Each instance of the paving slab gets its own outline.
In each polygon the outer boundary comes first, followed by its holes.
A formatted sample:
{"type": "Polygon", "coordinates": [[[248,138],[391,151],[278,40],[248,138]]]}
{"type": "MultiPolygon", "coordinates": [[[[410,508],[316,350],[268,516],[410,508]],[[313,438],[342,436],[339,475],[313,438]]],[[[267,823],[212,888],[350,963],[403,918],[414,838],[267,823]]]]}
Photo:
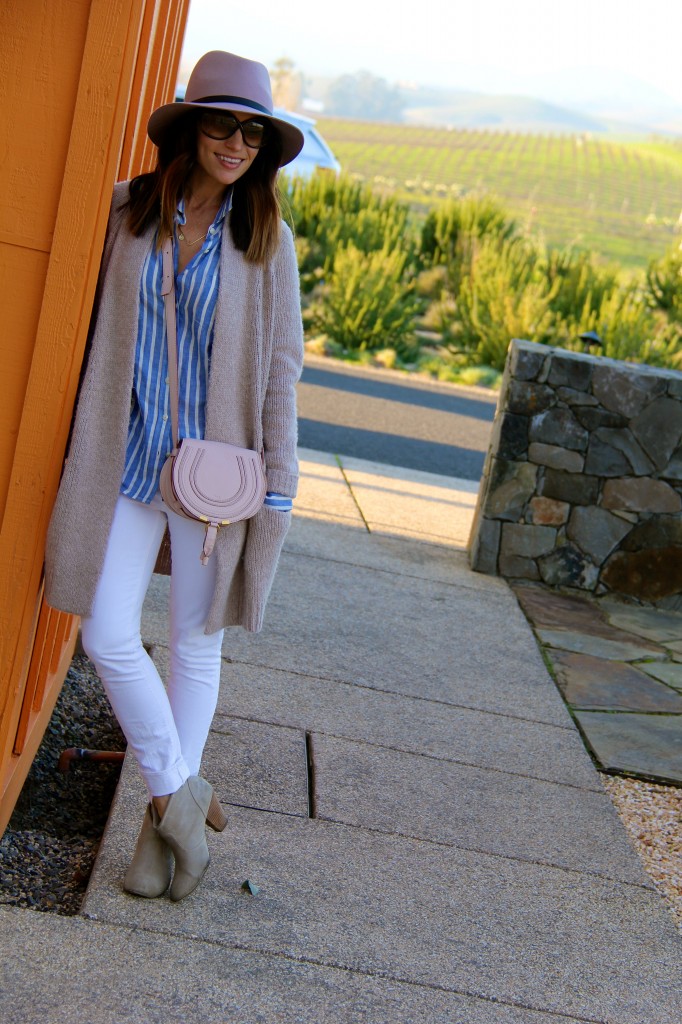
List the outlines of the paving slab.
{"type": "Polygon", "coordinates": [[[613,598],[603,598],[598,601],[600,607],[604,610],[611,624],[618,628],[634,633],[658,643],[664,643],[669,640],[677,640],[682,641],[682,614],[667,611],[658,608],[635,606],[626,604],[613,598]]]}
{"type": "MultiPolygon", "coordinates": [[[[537,628],[542,630],[561,629],[615,642],[633,643],[633,638],[627,628],[618,628],[607,620],[606,613],[597,603],[585,598],[569,596],[545,588],[516,585],[514,591],[524,611],[537,628]]],[[[645,650],[651,651],[653,656],[661,651],[660,645],[639,639],[645,650]]]]}
{"type": "Polygon", "coordinates": [[[669,686],[682,691],[682,664],[675,662],[669,663],[642,663],[640,666],[643,672],[669,686]]]}
{"type": "MultiPolygon", "coordinates": [[[[481,599],[453,585],[306,556],[284,553],[270,600],[266,630],[256,636],[237,629],[227,630],[223,648],[225,656],[233,660],[313,674],[480,709],[505,710],[529,719],[566,726],[567,714],[559,694],[548,682],[547,670],[513,594],[496,589],[481,599]]],[[[144,612],[143,637],[147,643],[168,644],[166,601],[159,586],[150,589],[144,612]]]]}
{"type": "MultiPolygon", "coordinates": [[[[396,571],[396,563],[406,571],[441,579],[452,580],[454,574],[461,585],[476,589],[487,582],[470,570],[465,549],[473,515],[477,483],[377,465],[369,462],[299,449],[300,479],[292,526],[286,545],[287,550],[346,560],[351,564],[367,564],[396,571]],[[412,536],[416,539],[429,542],[405,547],[401,538],[412,536]]],[[[489,578],[487,583],[505,589],[504,580],[489,578]]]]}
{"type": "Polygon", "coordinates": [[[606,771],[630,773],[657,780],[678,783],[682,782],[682,716],[610,712],[575,712],[577,719],[598,761],[606,771]]]}
{"type": "Polygon", "coordinates": [[[319,818],[486,852],[593,873],[647,887],[652,886],[626,836],[608,795],[511,775],[501,771],[456,765],[394,750],[313,734],[311,739],[316,814],[319,818]]]}
{"type": "Polygon", "coordinates": [[[564,726],[567,714],[557,691],[547,684],[547,670],[531,638],[530,630],[511,592],[493,591],[482,601],[454,586],[359,567],[284,554],[278,584],[271,597],[267,630],[257,636],[231,631],[224,644],[224,653],[232,659],[343,680],[481,709],[504,710],[527,717],[564,726]]]}
{"type": "Polygon", "coordinates": [[[508,584],[502,579],[472,572],[465,552],[456,548],[435,544],[408,542],[404,539],[370,532],[363,526],[338,526],[331,528],[328,522],[302,517],[295,512],[284,550],[288,553],[301,554],[332,561],[340,561],[350,566],[359,566],[388,572],[393,574],[432,580],[458,586],[475,598],[480,594],[508,593],[508,584]]]}
{"type": "Polygon", "coordinates": [[[308,815],[308,782],[306,735],[301,729],[271,725],[222,715],[213,723],[204,753],[202,771],[214,785],[222,800],[234,804],[303,816],[308,815]]]}
{"type": "Polygon", "coordinates": [[[662,677],[658,674],[675,667],[679,669],[679,681],[682,688],[682,666],[673,666],[666,663],[649,663],[637,666],[587,655],[552,649],[550,656],[560,690],[569,704],[574,707],[587,710],[591,709],[682,713],[682,695],[676,693],[664,682],[658,682],[662,677]]]}
{"type": "Polygon", "coordinates": [[[106,843],[84,909],[100,921],[180,937],[209,937],[216,946],[235,947],[424,985],[609,1024],[678,1024],[682,1010],[679,968],[682,941],[657,892],[583,874],[325,822],[236,808],[230,830],[209,839],[213,862],[197,892],[174,907],[166,900],[143,901],[124,895],[111,879],[121,878],[126,860],[119,845],[106,843]],[[262,887],[258,896],[249,898],[239,886],[247,876],[262,887]]]}
{"type": "MultiPolygon", "coordinates": [[[[567,715],[562,727],[452,706],[328,679],[238,663],[226,663],[222,670],[218,715],[235,715],[368,742],[453,762],[496,769],[601,792],[601,784],[577,731],[567,715]]],[[[162,672],[165,662],[158,661],[162,672]]]]}
{"type": "MultiPolygon", "coordinates": [[[[0,1019],[6,1024],[165,1024],[296,1024],[411,1024],[419,1020],[439,1024],[554,1024],[557,1016],[388,978],[310,964],[275,955],[231,948],[208,941],[164,935],[90,920],[0,908],[0,944],[4,953],[0,965],[0,1019]]],[[[568,1024],[579,1019],[561,1016],[568,1024]]]]}
{"type": "Polygon", "coordinates": [[[367,528],[357,503],[343,474],[339,461],[334,455],[299,449],[299,487],[295,505],[296,517],[345,526],[355,526],[367,533],[367,528]]]}
{"type": "Polygon", "coordinates": [[[384,466],[362,460],[341,456],[344,475],[370,531],[466,548],[479,488],[478,481],[459,480],[429,473],[384,466]]]}
{"type": "Polygon", "coordinates": [[[569,629],[542,629],[537,629],[538,637],[542,643],[553,648],[587,654],[606,659],[627,662],[637,661],[648,658],[663,660],[668,656],[662,648],[655,650],[645,643],[637,643],[637,639],[629,635],[629,640],[613,640],[569,629]]]}
{"type": "MultiPolygon", "coordinates": [[[[201,771],[214,787],[228,815],[228,829],[236,806],[307,818],[309,810],[306,737],[299,730],[265,725],[222,716],[210,731],[203,757],[201,771]]],[[[148,797],[146,789],[134,758],[127,754],[112,804],[106,828],[83,906],[85,911],[89,895],[96,886],[103,884],[126,898],[121,888],[123,876],[133,854],[148,797]],[[100,870],[109,846],[116,847],[120,870],[113,874],[100,870]]]]}

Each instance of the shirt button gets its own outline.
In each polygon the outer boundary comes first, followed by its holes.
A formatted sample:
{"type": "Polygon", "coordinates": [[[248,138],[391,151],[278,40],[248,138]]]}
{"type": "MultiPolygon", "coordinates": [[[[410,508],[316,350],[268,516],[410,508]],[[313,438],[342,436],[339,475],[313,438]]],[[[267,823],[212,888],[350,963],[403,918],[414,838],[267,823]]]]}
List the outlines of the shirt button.
{"type": "Polygon", "coordinates": [[[165,413],[163,416],[163,420],[164,422],[168,420],[168,417],[165,413]]]}
{"type": "Polygon", "coordinates": [[[165,382],[168,386],[170,382],[169,380],[169,377],[167,377],[165,378],[165,382]]]}

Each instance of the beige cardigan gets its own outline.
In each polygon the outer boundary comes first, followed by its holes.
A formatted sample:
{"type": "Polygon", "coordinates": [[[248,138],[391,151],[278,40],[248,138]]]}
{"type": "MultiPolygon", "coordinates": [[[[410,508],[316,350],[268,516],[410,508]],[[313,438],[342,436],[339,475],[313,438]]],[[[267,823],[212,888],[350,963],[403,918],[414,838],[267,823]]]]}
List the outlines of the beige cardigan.
{"type": "MultiPolygon", "coordinates": [[[[137,239],[128,230],[123,207],[128,197],[127,182],[115,186],[100,276],[97,309],[90,353],[76,411],[70,448],[48,533],[46,555],[46,599],[51,606],[87,617],[91,612],[124,469],[138,323],[139,290],[143,263],[154,235],[153,228],[137,239]]],[[[278,253],[266,268],[247,262],[233,244],[226,217],[221,246],[220,274],[206,409],[206,438],[264,450],[268,489],[295,497],[298,479],[295,386],[302,369],[303,343],[297,266],[291,231],[283,223],[278,253]]],[[[249,631],[259,631],[291,514],[264,506],[254,518],[221,529],[216,546],[217,582],[206,626],[207,634],[229,625],[241,625],[249,631]]]]}

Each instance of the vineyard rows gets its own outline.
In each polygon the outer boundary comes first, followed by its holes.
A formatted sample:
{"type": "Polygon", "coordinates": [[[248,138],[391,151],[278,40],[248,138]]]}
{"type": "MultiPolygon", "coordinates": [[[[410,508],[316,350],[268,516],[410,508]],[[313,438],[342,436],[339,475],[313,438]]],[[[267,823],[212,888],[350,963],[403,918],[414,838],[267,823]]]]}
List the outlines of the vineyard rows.
{"type": "Polygon", "coordinates": [[[320,118],[318,126],[347,172],[368,182],[384,194],[391,193],[423,209],[444,198],[485,191],[497,196],[527,232],[553,245],[575,244],[631,268],[646,266],[649,260],[661,256],[682,232],[682,146],[673,143],[609,142],[594,137],[529,135],[488,131],[438,129],[320,118]]]}

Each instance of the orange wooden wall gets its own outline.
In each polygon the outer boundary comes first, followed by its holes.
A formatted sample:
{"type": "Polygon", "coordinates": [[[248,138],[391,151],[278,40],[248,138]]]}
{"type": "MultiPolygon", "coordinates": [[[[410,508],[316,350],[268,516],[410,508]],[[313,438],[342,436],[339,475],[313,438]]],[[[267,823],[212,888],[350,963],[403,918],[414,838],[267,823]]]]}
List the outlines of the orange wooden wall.
{"type": "Polygon", "coordinates": [[[60,475],[83,354],[113,183],[149,167],[153,154],[144,130],[150,110],[172,98],[189,0],[2,0],[0,11],[0,109],[3,123],[0,150],[0,289],[3,313],[0,413],[0,833],[4,830],[53,708],[71,658],[79,621],[74,617],[48,609],[42,601],[42,571],[45,534],[60,475]]]}

